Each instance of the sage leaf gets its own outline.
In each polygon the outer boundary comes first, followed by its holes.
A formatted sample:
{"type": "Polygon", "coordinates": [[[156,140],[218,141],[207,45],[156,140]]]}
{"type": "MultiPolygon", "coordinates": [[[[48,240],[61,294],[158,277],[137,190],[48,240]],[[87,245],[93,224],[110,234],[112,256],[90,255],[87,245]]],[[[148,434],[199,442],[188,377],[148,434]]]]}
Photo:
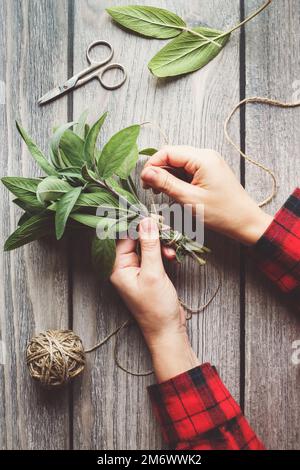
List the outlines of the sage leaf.
{"type": "Polygon", "coordinates": [[[49,176],[40,182],[37,188],[37,197],[39,201],[43,203],[46,201],[54,201],[60,198],[64,194],[71,190],[72,186],[67,182],[54,176],[49,176]]]}
{"type": "Polygon", "coordinates": [[[110,178],[106,180],[106,181],[108,185],[109,186],[119,195],[124,198],[125,198],[128,203],[128,206],[132,205],[140,204],[139,200],[137,200],[135,196],[129,191],[125,189],[121,186],[118,183],[114,178],[110,178]]]}
{"type": "Polygon", "coordinates": [[[91,250],[93,266],[97,273],[98,277],[102,280],[107,280],[110,276],[112,272],[114,265],[116,257],[116,245],[115,240],[108,239],[100,239],[95,237],[92,242],[91,250]]]}
{"type": "Polygon", "coordinates": [[[70,164],[69,166],[82,166],[83,162],[82,153],[83,155],[84,141],[80,137],[70,130],[66,130],[61,137],[59,145],[60,150],[65,154],[70,164]]]}
{"type": "Polygon", "coordinates": [[[84,207],[91,207],[96,208],[104,204],[107,204],[111,206],[118,207],[118,202],[111,194],[104,190],[98,190],[97,192],[89,193],[83,193],[81,194],[76,202],[75,208],[84,207]]]}
{"type": "Polygon", "coordinates": [[[95,124],[90,129],[86,138],[83,150],[83,160],[89,163],[93,163],[96,161],[95,152],[96,143],[99,133],[106,118],[108,113],[106,111],[95,124]]]}
{"type": "Polygon", "coordinates": [[[173,38],[181,33],[182,29],[186,27],[186,23],[177,15],[165,9],[147,6],[124,6],[122,7],[115,7],[106,9],[107,13],[120,25],[143,36],[161,39],[173,38]]]}
{"type": "Polygon", "coordinates": [[[148,65],[151,72],[158,77],[170,77],[189,73],[200,69],[203,67],[218,55],[229,39],[230,35],[229,33],[219,38],[223,33],[219,31],[208,28],[201,27],[197,27],[191,30],[208,38],[207,40],[195,35],[191,32],[185,32],[170,42],[152,58],[148,65]],[[216,44],[209,41],[210,39],[214,40],[216,44]]]}
{"type": "Polygon", "coordinates": [[[106,179],[112,176],[121,166],[126,157],[127,157],[136,143],[140,130],[140,125],[133,125],[122,130],[115,134],[111,138],[104,147],[101,153],[98,163],[98,172],[100,177],[106,179]]]}
{"type": "Polygon", "coordinates": [[[24,212],[21,216],[18,221],[18,224],[16,225],[20,226],[24,224],[27,220],[29,220],[32,215],[33,214],[27,213],[29,212],[24,212]]]}
{"type": "Polygon", "coordinates": [[[6,241],[4,247],[4,251],[9,251],[43,237],[47,235],[52,231],[53,227],[53,217],[48,215],[42,214],[44,215],[35,215],[31,217],[26,221],[19,227],[10,236],[6,241]]]}
{"type": "Polygon", "coordinates": [[[32,214],[39,213],[45,210],[45,206],[38,201],[36,197],[36,195],[26,195],[21,198],[20,200],[19,198],[13,200],[14,203],[19,207],[25,211],[32,214]]]}
{"type": "Polygon", "coordinates": [[[70,213],[70,218],[88,227],[96,229],[96,228],[103,229],[108,228],[116,223],[116,220],[114,219],[109,218],[105,217],[99,217],[95,215],[76,213],[70,213]]]}
{"type": "Polygon", "coordinates": [[[57,173],[55,169],[50,163],[42,152],[33,141],[29,135],[26,132],[20,125],[17,121],[16,124],[18,131],[26,144],[31,154],[40,167],[42,168],[47,175],[56,175],[57,173]]]}
{"type": "Polygon", "coordinates": [[[135,167],[138,160],[138,154],[139,156],[137,144],[136,146],[136,143],[132,148],[130,152],[124,160],[120,167],[115,171],[115,174],[121,178],[126,179],[127,179],[135,167]]]}
{"type": "Polygon", "coordinates": [[[70,122],[56,128],[55,132],[50,140],[50,153],[53,164],[58,168],[63,168],[67,166],[71,166],[71,162],[67,161],[69,160],[64,160],[60,152],[59,145],[60,145],[60,141],[63,135],[66,131],[68,129],[74,125],[74,122],[70,122]]]}
{"type": "Polygon", "coordinates": [[[79,137],[82,139],[85,139],[85,127],[88,114],[88,110],[85,110],[80,116],[78,120],[74,126],[74,133],[79,137]]]}
{"type": "Polygon", "coordinates": [[[140,156],[141,155],[151,156],[158,152],[158,150],[154,148],[146,148],[139,151],[140,156]]]}
{"type": "Polygon", "coordinates": [[[29,178],[21,177],[3,177],[1,180],[4,185],[17,197],[21,199],[23,196],[34,195],[36,194],[37,188],[42,179],[29,178]]]}
{"type": "Polygon", "coordinates": [[[67,221],[70,214],[73,209],[76,202],[82,190],[80,186],[72,189],[61,197],[57,203],[56,209],[55,220],[55,226],[56,236],[57,240],[61,239],[64,233],[67,221]]]}

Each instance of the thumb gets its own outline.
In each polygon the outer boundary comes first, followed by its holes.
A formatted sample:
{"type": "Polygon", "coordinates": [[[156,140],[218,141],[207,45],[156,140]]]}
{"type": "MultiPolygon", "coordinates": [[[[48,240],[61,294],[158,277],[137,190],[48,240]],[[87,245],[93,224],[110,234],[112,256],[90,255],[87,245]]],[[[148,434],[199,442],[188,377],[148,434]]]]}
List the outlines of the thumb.
{"type": "Polygon", "coordinates": [[[192,185],[181,180],[162,168],[154,166],[149,166],[144,169],[141,175],[142,180],[145,184],[153,189],[164,193],[181,203],[190,203],[193,201],[195,188],[192,185]]]}
{"type": "Polygon", "coordinates": [[[145,273],[160,273],[164,271],[161,253],[161,249],[159,237],[159,232],[157,224],[152,218],[145,218],[140,222],[139,227],[139,234],[141,249],[141,271],[145,273]]]}

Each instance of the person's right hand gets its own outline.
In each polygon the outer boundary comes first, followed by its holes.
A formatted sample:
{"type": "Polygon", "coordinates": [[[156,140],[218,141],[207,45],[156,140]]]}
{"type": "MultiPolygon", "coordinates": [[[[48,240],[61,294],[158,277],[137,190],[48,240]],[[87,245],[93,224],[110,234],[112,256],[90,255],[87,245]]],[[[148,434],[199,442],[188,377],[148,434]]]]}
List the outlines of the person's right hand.
{"type": "Polygon", "coordinates": [[[156,191],[163,192],[182,204],[192,204],[193,212],[197,216],[197,205],[204,205],[204,221],[209,228],[222,233],[248,245],[256,243],[266,230],[272,221],[272,217],[265,213],[249,196],[239,182],[223,158],[214,150],[198,149],[187,146],[166,146],[150,158],[143,169],[141,176],[144,188],[150,187],[156,191]],[[181,168],[192,177],[191,183],[184,182],[171,174],[164,167],[167,166],[181,168]]]}

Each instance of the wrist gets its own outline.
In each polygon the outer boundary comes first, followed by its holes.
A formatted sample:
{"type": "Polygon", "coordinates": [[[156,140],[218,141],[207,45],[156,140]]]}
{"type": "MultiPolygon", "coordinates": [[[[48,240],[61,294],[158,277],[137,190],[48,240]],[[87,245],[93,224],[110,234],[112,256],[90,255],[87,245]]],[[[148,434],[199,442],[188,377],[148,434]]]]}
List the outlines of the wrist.
{"type": "Polygon", "coordinates": [[[255,244],[263,235],[271,223],[272,223],[273,217],[266,213],[261,209],[259,207],[255,207],[252,211],[247,211],[244,218],[241,221],[238,228],[237,234],[235,238],[240,242],[246,245],[250,246],[255,244]]]}
{"type": "Polygon", "coordinates": [[[165,335],[159,338],[149,344],[149,349],[151,354],[154,370],[158,383],[160,383],[168,380],[201,364],[192,348],[185,328],[184,331],[173,334],[165,335]]]}

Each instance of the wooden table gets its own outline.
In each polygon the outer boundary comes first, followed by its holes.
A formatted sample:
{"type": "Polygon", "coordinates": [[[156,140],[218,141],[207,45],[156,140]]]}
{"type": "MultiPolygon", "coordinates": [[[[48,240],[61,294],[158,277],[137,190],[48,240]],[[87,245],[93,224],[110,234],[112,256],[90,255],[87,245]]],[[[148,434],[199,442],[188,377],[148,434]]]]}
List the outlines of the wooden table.
{"type": "MultiPolygon", "coordinates": [[[[18,136],[13,122],[18,119],[43,149],[47,149],[50,130],[55,125],[76,119],[84,109],[89,108],[91,121],[105,110],[111,111],[102,140],[126,125],[147,120],[159,122],[173,144],[183,143],[216,149],[221,152],[254,198],[260,201],[267,193],[271,183],[267,176],[240,160],[239,155],[224,141],[223,122],[232,107],[243,97],[257,95],[273,97],[291,101],[296,88],[300,88],[300,44],[299,37],[300,9],[298,0],[278,0],[247,26],[245,32],[236,32],[222,53],[202,71],[171,81],[157,81],[148,71],[147,62],[161,46],[160,41],[144,39],[120,30],[103,10],[110,4],[128,4],[125,0],[110,2],[102,0],[0,0],[0,84],[5,93],[0,103],[1,175],[41,175],[18,136]],[[109,39],[115,47],[115,59],[128,67],[129,79],[121,89],[111,92],[94,82],[44,107],[37,107],[37,99],[48,90],[85,66],[85,50],[89,42],[98,38],[109,39]]],[[[67,390],[51,393],[42,390],[30,380],[24,359],[26,344],[33,334],[47,328],[71,328],[82,337],[87,348],[103,337],[127,316],[127,312],[110,285],[100,285],[90,268],[85,240],[45,241],[6,254],[1,253],[0,338],[6,349],[6,363],[0,366],[0,449],[158,449],[162,447],[161,436],[150,407],[146,387],[154,381],[153,377],[140,378],[127,375],[115,366],[113,356],[113,341],[89,356],[86,373],[67,390]]],[[[206,243],[213,249],[213,258],[221,273],[222,283],[220,293],[206,310],[189,322],[191,340],[200,359],[215,364],[227,386],[244,410],[251,424],[268,448],[291,449],[300,448],[299,367],[292,362],[293,342],[300,339],[299,319],[263,277],[258,274],[237,244],[218,235],[208,234],[206,243]]],[[[247,152],[275,170],[280,179],[278,195],[266,209],[273,215],[300,180],[300,109],[288,111],[252,105],[234,118],[230,133],[247,152]]],[[[256,0],[146,0],[139,3],[157,5],[175,11],[192,25],[201,23],[220,28],[228,28],[263,2],[256,0]]],[[[217,282],[216,270],[210,263],[201,270],[189,263],[180,268],[170,268],[170,274],[181,296],[195,307],[208,300],[217,282]]],[[[121,336],[119,356],[129,368],[140,371],[150,366],[144,343],[134,328],[121,336]]],[[[1,187],[1,230],[2,242],[15,229],[20,212],[9,201],[8,191],[1,187]]],[[[149,128],[141,133],[141,145],[159,145],[163,142],[157,130],[149,128]]]]}

